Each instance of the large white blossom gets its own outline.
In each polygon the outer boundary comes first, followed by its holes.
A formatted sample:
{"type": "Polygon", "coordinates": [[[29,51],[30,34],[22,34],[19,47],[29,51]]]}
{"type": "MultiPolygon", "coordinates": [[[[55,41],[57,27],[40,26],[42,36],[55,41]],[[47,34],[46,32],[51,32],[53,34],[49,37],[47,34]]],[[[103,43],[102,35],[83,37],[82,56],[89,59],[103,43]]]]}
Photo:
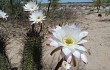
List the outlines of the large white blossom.
{"type": "Polygon", "coordinates": [[[64,61],[63,60],[62,66],[67,70],[68,70],[72,67],[71,66],[68,62],[64,61]]]}
{"type": "Polygon", "coordinates": [[[34,12],[32,11],[38,10],[38,7],[36,3],[37,2],[31,1],[26,4],[25,5],[24,7],[23,5],[24,11],[34,12]]]}
{"type": "Polygon", "coordinates": [[[33,11],[35,12],[31,13],[29,20],[32,21],[34,22],[32,23],[39,23],[40,22],[41,24],[43,19],[44,21],[46,16],[45,17],[42,11],[43,10],[36,10],[38,11],[33,11]]]}
{"type": "Polygon", "coordinates": [[[1,10],[0,11],[0,18],[2,18],[7,19],[8,15],[4,12],[1,10]]]}
{"type": "Polygon", "coordinates": [[[50,45],[56,47],[62,47],[62,51],[64,54],[64,55],[68,57],[73,55],[74,56],[79,59],[83,60],[83,62],[87,63],[88,62],[87,59],[86,55],[83,53],[87,51],[87,50],[82,44],[88,41],[86,40],[84,40],[82,39],[88,35],[88,32],[84,31],[81,31],[79,25],[74,25],[76,24],[70,25],[67,24],[67,25],[61,27],[59,26],[55,27],[57,28],[52,30],[54,31],[51,33],[53,33],[53,37],[50,38],[51,42],[50,45]]]}

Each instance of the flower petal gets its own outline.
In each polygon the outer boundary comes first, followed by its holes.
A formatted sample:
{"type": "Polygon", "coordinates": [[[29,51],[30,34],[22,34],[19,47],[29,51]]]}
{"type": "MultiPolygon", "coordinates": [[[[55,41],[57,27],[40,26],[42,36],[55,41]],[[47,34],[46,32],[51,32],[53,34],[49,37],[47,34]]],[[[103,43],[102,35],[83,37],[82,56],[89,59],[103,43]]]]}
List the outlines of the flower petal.
{"type": "Polygon", "coordinates": [[[51,41],[50,46],[58,47],[59,45],[57,42],[50,38],[51,41]]]}
{"type": "Polygon", "coordinates": [[[25,5],[24,7],[23,5],[24,11],[28,11],[32,12],[36,10],[38,10],[39,7],[37,6],[36,2],[32,1],[31,1],[26,4],[25,5]]]}
{"type": "Polygon", "coordinates": [[[7,19],[8,16],[7,13],[6,13],[1,10],[0,11],[0,18],[7,19]]]}
{"type": "Polygon", "coordinates": [[[83,62],[87,64],[88,62],[86,55],[83,53],[82,55],[81,53],[81,58],[83,61],[83,62]]]}
{"type": "Polygon", "coordinates": [[[65,31],[66,35],[72,37],[76,40],[80,39],[79,38],[80,29],[76,27],[74,28],[73,28],[68,25],[66,25],[61,28],[65,31]]]}
{"type": "MultiPolygon", "coordinates": [[[[78,49],[79,45],[73,45],[68,47],[71,49],[76,50],[77,47],[78,49]]],[[[73,50],[73,52],[74,52],[74,51],[73,50]]]]}
{"type": "Polygon", "coordinates": [[[75,51],[73,54],[75,57],[79,59],[81,56],[80,57],[81,53],[79,51],[75,51]]]}
{"type": "Polygon", "coordinates": [[[70,55],[67,60],[68,63],[70,63],[72,59],[72,55],[70,55]]]}
{"type": "Polygon", "coordinates": [[[76,44],[82,44],[88,42],[87,40],[81,40],[81,41],[76,44]]]}
{"type": "Polygon", "coordinates": [[[76,49],[80,51],[87,51],[87,49],[83,46],[78,46],[76,49]]]}
{"type": "Polygon", "coordinates": [[[58,29],[57,31],[53,32],[54,37],[55,37],[61,41],[62,41],[62,39],[65,35],[66,34],[63,29],[58,29]]]}
{"type": "Polygon", "coordinates": [[[67,56],[72,52],[67,48],[63,48],[62,50],[65,55],[67,56]]]}
{"type": "Polygon", "coordinates": [[[43,17],[45,17],[42,11],[43,10],[39,10],[32,12],[29,16],[29,20],[33,22],[34,23],[40,23],[38,22],[42,23],[42,22],[45,18],[43,17]]]}
{"type": "Polygon", "coordinates": [[[60,26],[56,26],[56,28],[51,30],[56,31],[57,31],[62,28],[60,26]]]}
{"type": "Polygon", "coordinates": [[[50,46],[58,47],[59,46],[57,42],[56,41],[52,41],[50,44],[50,46]]]}
{"type": "Polygon", "coordinates": [[[88,32],[84,31],[82,31],[79,35],[79,40],[88,35],[88,32]]]}

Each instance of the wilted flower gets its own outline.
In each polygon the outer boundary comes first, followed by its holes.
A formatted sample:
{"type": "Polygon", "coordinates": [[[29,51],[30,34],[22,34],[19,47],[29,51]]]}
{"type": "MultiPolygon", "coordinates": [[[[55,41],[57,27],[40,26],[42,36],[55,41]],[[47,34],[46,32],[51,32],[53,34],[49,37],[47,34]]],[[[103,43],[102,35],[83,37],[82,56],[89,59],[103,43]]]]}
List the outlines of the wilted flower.
{"type": "Polygon", "coordinates": [[[25,5],[25,6],[23,7],[25,12],[26,11],[32,12],[38,9],[38,7],[36,3],[37,2],[31,1],[26,4],[25,5]]]}
{"type": "Polygon", "coordinates": [[[63,60],[62,66],[67,70],[71,68],[71,66],[68,62],[64,61],[63,60]]]}
{"type": "Polygon", "coordinates": [[[1,10],[0,11],[0,18],[4,18],[7,19],[8,15],[4,12],[1,10]]]}
{"type": "Polygon", "coordinates": [[[62,52],[63,52],[66,57],[67,55],[67,59],[69,56],[73,56],[72,55],[79,59],[83,60],[83,62],[87,63],[87,59],[84,53],[85,52],[87,51],[85,47],[84,49],[84,46],[82,44],[88,41],[86,40],[84,40],[82,39],[88,35],[88,32],[84,31],[81,31],[79,27],[79,25],[74,25],[76,24],[72,25],[68,25],[62,26],[63,27],[57,26],[57,28],[52,30],[54,31],[51,33],[53,33],[53,37],[50,38],[51,41],[53,41],[49,44],[52,46],[58,47],[62,47],[62,52]]]}
{"type": "Polygon", "coordinates": [[[43,19],[44,21],[46,16],[45,17],[42,11],[43,10],[36,10],[38,11],[33,11],[35,12],[31,13],[29,20],[32,21],[34,22],[32,23],[39,23],[40,22],[41,24],[43,19]]]}

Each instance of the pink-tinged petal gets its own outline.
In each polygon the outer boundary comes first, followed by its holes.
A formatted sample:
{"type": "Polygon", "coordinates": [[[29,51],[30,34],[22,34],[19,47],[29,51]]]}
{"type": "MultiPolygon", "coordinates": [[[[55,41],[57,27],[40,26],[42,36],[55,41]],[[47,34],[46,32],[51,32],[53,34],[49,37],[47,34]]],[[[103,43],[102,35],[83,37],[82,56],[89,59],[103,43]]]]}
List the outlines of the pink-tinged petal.
{"type": "Polygon", "coordinates": [[[67,48],[63,48],[62,50],[65,55],[67,56],[72,52],[67,48]]]}
{"type": "Polygon", "coordinates": [[[81,53],[81,58],[83,61],[83,62],[87,64],[88,62],[86,55],[83,53],[82,55],[81,53]]]}
{"type": "Polygon", "coordinates": [[[67,60],[68,63],[70,63],[72,59],[72,55],[70,55],[67,60]]]}
{"type": "Polygon", "coordinates": [[[81,40],[81,41],[76,44],[82,44],[88,42],[87,40],[81,40]]]}
{"type": "Polygon", "coordinates": [[[78,51],[76,51],[72,54],[77,58],[80,59],[81,55],[82,54],[78,51]]]}
{"type": "Polygon", "coordinates": [[[87,36],[88,34],[88,32],[84,31],[82,31],[79,36],[79,40],[82,39],[82,38],[87,36]]]}

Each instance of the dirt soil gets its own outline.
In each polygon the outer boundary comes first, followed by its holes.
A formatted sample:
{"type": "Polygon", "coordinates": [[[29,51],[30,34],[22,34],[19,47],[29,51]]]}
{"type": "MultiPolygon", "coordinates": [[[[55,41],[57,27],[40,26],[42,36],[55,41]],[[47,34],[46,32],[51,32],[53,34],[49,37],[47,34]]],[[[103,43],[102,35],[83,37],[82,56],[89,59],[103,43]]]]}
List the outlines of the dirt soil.
{"type": "MultiPolygon", "coordinates": [[[[86,39],[88,40],[88,43],[85,44],[85,47],[88,49],[90,49],[91,55],[88,55],[87,53],[88,60],[88,64],[86,65],[82,65],[82,69],[76,69],[78,70],[110,70],[110,65],[109,67],[110,63],[110,16],[105,16],[103,13],[102,17],[98,17],[97,15],[98,15],[96,12],[95,14],[91,14],[83,16],[77,19],[75,22],[80,23],[81,29],[84,29],[88,31],[89,33],[89,34],[86,39]]],[[[45,51],[44,54],[44,58],[43,58],[46,63],[50,65],[49,66],[55,67],[55,65],[58,60],[59,52],[55,53],[55,55],[51,56],[48,54],[55,48],[47,46],[44,48],[47,48],[43,51],[45,51]]],[[[49,43],[49,41],[44,42],[47,43],[49,43]]],[[[75,70],[75,69],[71,69],[74,70],[75,70]]]]}
{"type": "Polygon", "coordinates": [[[106,17],[103,15],[105,17],[97,17],[97,14],[93,14],[86,16],[84,19],[83,21],[83,19],[81,20],[84,24],[85,28],[86,26],[88,27],[87,32],[88,30],[89,34],[87,38],[88,41],[90,41],[86,44],[84,45],[91,50],[91,54],[92,55],[88,56],[88,60],[89,62],[86,66],[86,70],[110,70],[110,65],[109,67],[110,63],[109,61],[110,57],[110,31],[109,33],[110,29],[110,16],[106,17]]]}
{"type": "MultiPolygon", "coordinates": [[[[88,40],[88,43],[85,44],[85,47],[88,49],[90,49],[91,55],[89,55],[87,54],[88,59],[88,63],[87,65],[83,65],[81,66],[85,66],[81,69],[78,70],[110,70],[110,16],[101,15],[103,16],[101,17],[96,16],[99,14],[96,13],[94,14],[86,15],[79,18],[74,22],[80,23],[81,29],[84,29],[88,31],[89,33],[89,34],[86,39],[88,40]]],[[[21,50],[23,50],[23,45],[25,44],[21,44],[20,46],[21,39],[20,41],[14,41],[11,43],[15,45],[8,45],[6,48],[8,49],[7,52],[9,54],[8,56],[11,61],[10,62],[14,65],[19,67],[20,63],[19,63],[22,57],[21,58],[22,55],[20,53],[21,50]],[[20,54],[21,56],[19,56],[15,54],[20,54]],[[9,49],[7,48],[10,48],[10,51],[9,49]],[[19,49],[20,51],[18,51],[19,49]],[[16,43],[18,44],[15,44],[16,43]]],[[[47,46],[45,44],[48,44],[49,42],[50,41],[46,41],[44,44],[45,45],[44,48],[46,48],[43,51],[44,54],[43,59],[43,63],[45,64],[45,70],[52,70],[55,66],[57,62],[58,60],[59,62],[58,56],[59,58],[59,53],[60,51],[56,53],[54,54],[56,55],[50,56],[50,52],[55,48],[47,46]],[[46,69],[47,68],[49,67],[53,67],[49,69],[46,69]]],[[[9,41],[17,39],[15,38],[13,39],[12,39],[9,41]]],[[[49,37],[48,35],[47,37],[49,37]]],[[[73,68],[72,70],[74,70],[73,68]]]]}

